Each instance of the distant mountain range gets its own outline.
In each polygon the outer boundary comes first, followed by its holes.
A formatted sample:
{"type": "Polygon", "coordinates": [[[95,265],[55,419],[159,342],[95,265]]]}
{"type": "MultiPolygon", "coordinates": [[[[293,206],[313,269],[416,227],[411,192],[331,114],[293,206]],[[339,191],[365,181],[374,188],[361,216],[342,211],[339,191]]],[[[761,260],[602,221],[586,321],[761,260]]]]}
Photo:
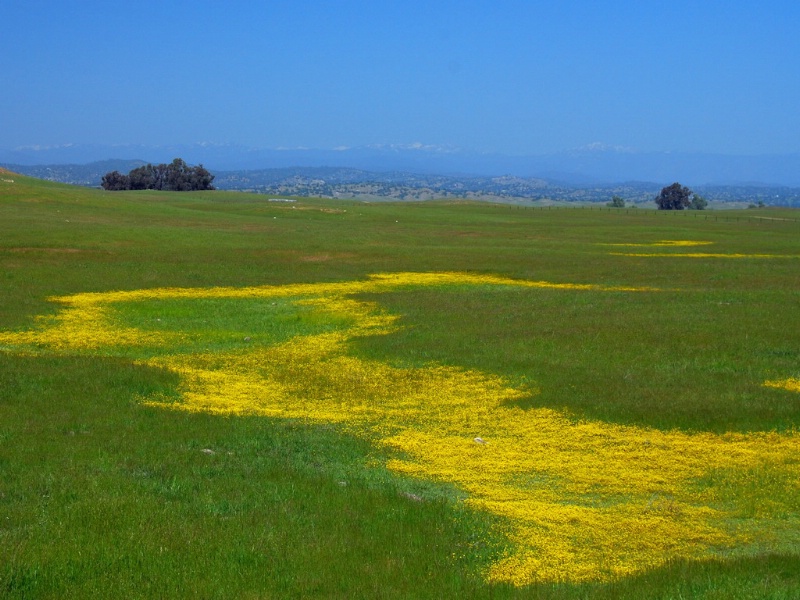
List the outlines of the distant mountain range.
{"type": "Polygon", "coordinates": [[[42,165],[84,164],[116,158],[134,158],[153,163],[166,163],[179,156],[191,164],[202,164],[212,172],[301,167],[339,167],[374,172],[397,172],[485,177],[510,176],[541,179],[568,186],[606,184],[630,181],[651,182],[664,185],[677,181],[692,187],[713,185],[800,186],[800,154],[738,156],[714,154],[666,152],[640,152],[597,144],[569,151],[531,156],[513,156],[472,152],[446,147],[419,144],[401,145],[380,145],[331,149],[255,149],[237,145],[201,144],[167,146],[120,145],[116,146],[67,145],[50,147],[27,147],[0,151],[0,164],[31,166],[42,165]]]}
{"type": "MultiPolygon", "coordinates": [[[[351,198],[363,200],[425,200],[437,198],[463,198],[506,203],[545,202],[577,202],[586,203],[607,202],[614,196],[619,196],[629,203],[651,203],[663,185],[650,182],[623,182],[612,184],[572,184],[539,178],[508,176],[441,175],[398,171],[379,172],[343,167],[286,167],[280,168],[222,171],[215,172],[214,186],[223,190],[238,190],[280,196],[307,196],[329,198],[351,198]]],[[[84,165],[70,164],[37,165],[31,166],[12,164],[1,165],[12,171],[39,178],[66,183],[97,187],[103,175],[114,170],[125,173],[146,163],[141,160],[110,160],[89,163],[84,165]]],[[[800,206],[800,188],[757,185],[697,186],[693,190],[712,202],[800,206]]]]}
{"type": "Polygon", "coordinates": [[[698,154],[639,153],[596,145],[570,152],[530,157],[516,157],[469,153],[454,149],[421,145],[364,147],[329,150],[250,150],[243,147],[195,144],[184,146],[156,147],[132,146],[71,146],[19,149],[0,153],[0,165],[12,171],[44,179],[87,186],[99,186],[103,174],[116,170],[123,173],[147,163],[167,163],[178,156],[191,164],[202,164],[216,176],[214,184],[218,189],[241,190],[278,195],[340,198],[416,200],[462,197],[501,202],[549,201],[602,202],[617,194],[629,202],[651,202],[662,187],[677,180],[713,202],[739,202],[800,207],[800,155],[742,157],[698,154]],[[112,156],[116,153],[143,158],[92,160],[96,156],[112,156]]]}

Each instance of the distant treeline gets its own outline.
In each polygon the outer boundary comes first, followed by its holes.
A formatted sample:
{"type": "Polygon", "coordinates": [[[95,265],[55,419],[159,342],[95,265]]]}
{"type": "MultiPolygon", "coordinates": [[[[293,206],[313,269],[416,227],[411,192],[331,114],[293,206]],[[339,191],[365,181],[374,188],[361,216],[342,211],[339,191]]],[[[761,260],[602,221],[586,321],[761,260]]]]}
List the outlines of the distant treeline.
{"type": "Polygon", "coordinates": [[[181,158],[176,158],[169,164],[162,164],[156,165],[148,164],[131,170],[127,176],[117,171],[108,172],[102,177],[101,186],[106,190],[112,191],[129,190],[148,190],[180,191],[213,190],[212,182],[215,176],[210,173],[201,165],[194,167],[189,166],[181,158]]]}

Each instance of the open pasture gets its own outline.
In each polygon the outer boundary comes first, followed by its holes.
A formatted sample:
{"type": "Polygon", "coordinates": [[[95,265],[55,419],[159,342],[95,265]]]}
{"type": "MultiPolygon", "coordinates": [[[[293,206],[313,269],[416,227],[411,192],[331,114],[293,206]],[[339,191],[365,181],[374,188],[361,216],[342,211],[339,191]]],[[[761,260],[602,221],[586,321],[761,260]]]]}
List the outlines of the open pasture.
{"type": "Polygon", "coordinates": [[[800,586],[800,335],[800,223],[792,210],[725,211],[724,218],[648,211],[536,210],[470,203],[369,204],[300,199],[285,203],[237,193],[112,193],[62,186],[5,174],[0,184],[0,536],[0,592],[10,597],[118,596],[147,597],[622,597],[789,598],[800,586]]]}

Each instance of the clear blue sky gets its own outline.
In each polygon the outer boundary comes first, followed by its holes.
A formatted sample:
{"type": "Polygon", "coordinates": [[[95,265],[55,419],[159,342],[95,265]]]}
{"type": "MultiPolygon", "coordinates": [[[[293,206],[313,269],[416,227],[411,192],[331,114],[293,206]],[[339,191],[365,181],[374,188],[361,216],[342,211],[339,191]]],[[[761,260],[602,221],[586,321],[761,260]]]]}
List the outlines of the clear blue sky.
{"type": "Polygon", "coordinates": [[[738,154],[800,152],[800,1],[536,1],[338,0],[188,1],[0,0],[0,149],[27,145],[231,143],[257,147],[329,147],[418,142],[509,154],[535,154],[578,147],[597,142],[643,150],[699,151],[738,154]]]}

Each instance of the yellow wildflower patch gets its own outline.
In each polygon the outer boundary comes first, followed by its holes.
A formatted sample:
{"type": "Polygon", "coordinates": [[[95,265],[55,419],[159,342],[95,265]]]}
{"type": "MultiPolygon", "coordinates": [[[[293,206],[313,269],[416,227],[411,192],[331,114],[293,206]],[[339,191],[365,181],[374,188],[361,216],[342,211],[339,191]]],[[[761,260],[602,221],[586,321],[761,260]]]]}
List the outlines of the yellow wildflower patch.
{"type": "MultiPolygon", "coordinates": [[[[782,258],[798,258],[798,256],[792,255],[758,254],[726,253],[702,253],[698,252],[680,253],[666,253],[660,252],[656,253],[638,252],[613,252],[609,255],[616,256],[641,257],[671,257],[694,258],[720,258],[737,259],[752,258],[759,259],[782,258]]],[[[661,240],[656,242],[644,243],[604,243],[599,245],[618,247],[655,247],[676,248],[702,246],[714,244],[709,241],[685,240],[661,240]]]]}
{"type": "Polygon", "coordinates": [[[541,582],[609,580],[662,565],[668,560],[719,557],[751,549],[779,551],[800,527],[800,517],[775,499],[748,513],[728,491],[737,474],[769,471],[800,495],[800,439],[796,433],[711,434],[668,431],[575,419],[548,408],[524,409],[513,402],[538,393],[537,388],[516,386],[496,375],[439,365],[405,369],[351,355],[349,343],[358,336],[387,334],[395,329],[397,317],[386,313],[376,304],[355,299],[356,294],[445,285],[494,285],[544,289],[642,292],[646,289],[514,280],[497,276],[456,273],[401,273],[375,275],[365,281],[242,288],[164,289],[77,295],[57,299],[66,308],[34,331],[0,334],[0,343],[23,350],[32,346],[51,351],[113,352],[138,358],[141,363],[166,368],[180,375],[180,401],[169,405],[145,398],[146,405],[227,415],[259,415],[338,424],[346,430],[391,451],[387,467],[399,474],[454,484],[466,493],[466,504],[497,516],[513,550],[486,571],[486,579],[520,585],[541,582]],[[281,298],[339,324],[335,330],[212,351],[193,346],[176,352],[181,333],[141,330],[124,323],[125,304],[155,299],[281,298]]]}
{"type": "Polygon", "coordinates": [[[800,379],[796,378],[790,378],[782,380],[769,380],[764,382],[764,386],[769,387],[783,389],[794,392],[800,392],[800,379]]]}
{"type": "Polygon", "coordinates": [[[633,247],[689,247],[707,245],[713,244],[713,242],[708,241],[686,240],[661,240],[656,242],[644,243],[604,243],[600,245],[612,246],[633,247]]]}

